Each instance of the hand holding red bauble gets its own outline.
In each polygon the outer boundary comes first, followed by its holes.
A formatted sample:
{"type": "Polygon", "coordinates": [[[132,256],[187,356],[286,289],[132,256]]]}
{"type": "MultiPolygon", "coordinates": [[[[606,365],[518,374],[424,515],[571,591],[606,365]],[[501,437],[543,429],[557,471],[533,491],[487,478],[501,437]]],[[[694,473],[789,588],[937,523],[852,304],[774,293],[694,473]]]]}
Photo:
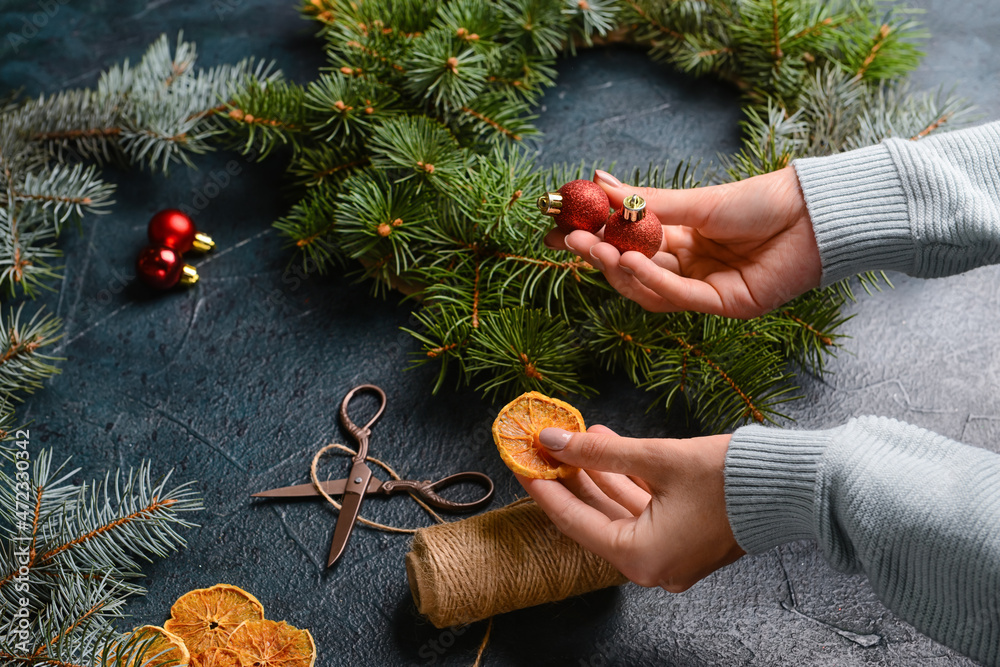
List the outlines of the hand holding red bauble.
{"type": "Polygon", "coordinates": [[[610,210],[609,198],[602,188],[594,182],[586,180],[574,180],[564,185],[556,192],[550,192],[538,198],[537,205],[542,213],[552,217],[558,228],[566,234],[576,230],[584,230],[596,234],[606,223],[610,210]]]}
{"type": "Polygon", "coordinates": [[[184,263],[179,252],[169,247],[145,247],[139,254],[136,265],[137,275],[144,283],[155,289],[163,290],[168,289],[178,284],[187,285],[194,284],[199,279],[196,269],[190,265],[184,263]]]}
{"type": "Polygon", "coordinates": [[[646,202],[640,195],[634,194],[625,198],[622,207],[610,216],[604,231],[604,241],[612,245],[622,253],[629,251],[637,251],[650,258],[658,252],[662,244],[663,232],[662,225],[654,213],[646,208],[646,202]]]}
{"type": "Polygon", "coordinates": [[[210,251],[215,247],[215,243],[208,235],[198,232],[191,218],[180,210],[172,209],[165,209],[155,214],[148,225],[148,236],[151,243],[155,246],[161,246],[169,248],[183,254],[193,249],[202,252],[210,251]]]}

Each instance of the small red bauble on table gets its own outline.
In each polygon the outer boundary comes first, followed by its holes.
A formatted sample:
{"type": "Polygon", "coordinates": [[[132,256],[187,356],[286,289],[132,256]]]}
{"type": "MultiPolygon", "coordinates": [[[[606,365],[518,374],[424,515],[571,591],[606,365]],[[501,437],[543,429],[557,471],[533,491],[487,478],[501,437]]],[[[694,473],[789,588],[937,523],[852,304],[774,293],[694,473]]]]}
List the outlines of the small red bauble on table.
{"type": "Polygon", "coordinates": [[[208,235],[198,232],[191,218],[180,210],[172,209],[165,209],[155,214],[148,225],[148,236],[152,246],[163,246],[174,250],[181,254],[186,253],[192,249],[201,252],[206,252],[214,249],[215,243],[208,235]]]}
{"type": "Polygon", "coordinates": [[[184,263],[180,253],[172,248],[161,246],[151,246],[143,249],[139,254],[136,265],[137,275],[145,284],[155,289],[163,290],[168,289],[178,284],[185,285],[194,284],[198,279],[197,270],[192,266],[184,263]]]}
{"type": "Polygon", "coordinates": [[[612,245],[622,253],[629,251],[637,251],[650,258],[658,252],[661,246],[663,233],[662,226],[656,215],[647,209],[645,200],[637,193],[625,198],[622,207],[610,216],[604,230],[604,241],[612,245]]]}
{"type": "Polygon", "coordinates": [[[564,184],[557,192],[548,192],[536,201],[540,211],[545,215],[551,216],[559,229],[565,233],[569,233],[575,230],[584,230],[595,234],[606,224],[610,211],[610,203],[607,195],[600,186],[591,181],[580,179],[564,184]]]}

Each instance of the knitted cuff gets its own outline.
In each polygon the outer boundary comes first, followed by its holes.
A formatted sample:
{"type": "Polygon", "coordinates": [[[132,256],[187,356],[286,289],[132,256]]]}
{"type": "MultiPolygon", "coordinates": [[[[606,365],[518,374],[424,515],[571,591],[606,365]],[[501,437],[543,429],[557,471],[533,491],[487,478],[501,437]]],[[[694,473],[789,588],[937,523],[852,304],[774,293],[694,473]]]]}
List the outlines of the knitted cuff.
{"type": "Polygon", "coordinates": [[[727,453],[725,472],[725,493],[728,517],[737,542],[748,553],[761,553],[777,545],[800,539],[816,539],[817,533],[814,506],[816,495],[817,472],[824,452],[831,439],[831,431],[794,431],[756,426],[739,428],[733,435],[727,453]]]}
{"type": "Polygon", "coordinates": [[[907,200],[899,174],[887,148],[882,144],[826,157],[797,159],[793,162],[813,225],[822,263],[822,285],[827,286],[839,280],[865,271],[889,269],[912,273],[916,258],[916,250],[910,225],[907,200]]]}

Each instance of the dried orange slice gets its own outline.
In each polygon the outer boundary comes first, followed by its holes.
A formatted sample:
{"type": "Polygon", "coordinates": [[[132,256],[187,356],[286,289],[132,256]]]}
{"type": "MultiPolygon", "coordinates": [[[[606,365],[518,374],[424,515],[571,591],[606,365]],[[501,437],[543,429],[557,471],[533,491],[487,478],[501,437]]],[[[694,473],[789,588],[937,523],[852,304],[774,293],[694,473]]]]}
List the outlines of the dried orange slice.
{"type": "Polygon", "coordinates": [[[256,667],[314,667],[316,659],[316,646],[309,630],[300,630],[285,623],[268,620],[251,620],[242,624],[231,634],[227,648],[238,654],[245,665],[256,667]]]}
{"type": "Polygon", "coordinates": [[[549,456],[538,441],[538,435],[544,428],[555,427],[574,432],[585,432],[585,425],[581,414],[576,408],[565,402],[533,391],[523,394],[508,404],[501,410],[493,424],[492,433],[501,457],[511,470],[525,477],[551,479],[570,475],[576,468],[559,462],[549,456]]]}
{"type": "Polygon", "coordinates": [[[237,653],[228,649],[218,648],[214,648],[207,651],[199,656],[192,659],[191,667],[247,667],[237,653]]]}
{"type": "Polygon", "coordinates": [[[251,594],[235,586],[224,584],[218,584],[209,588],[193,590],[179,598],[171,608],[171,617],[164,625],[165,629],[181,637],[192,655],[200,659],[209,649],[226,646],[232,632],[244,621],[264,619],[263,605],[251,594]]]}
{"type": "MultiPolygon", "coordinates": [[[[121,656],[115,655],[110,664],[139,665],[146,667],[188,667],[191,655],[180,637],[157,626],[146,625],[134,629],[132,635],[136,641],[125,648],[121,656]]],[[[112,649],[113,654],[117,654],[116,650],[112,649]]]]}

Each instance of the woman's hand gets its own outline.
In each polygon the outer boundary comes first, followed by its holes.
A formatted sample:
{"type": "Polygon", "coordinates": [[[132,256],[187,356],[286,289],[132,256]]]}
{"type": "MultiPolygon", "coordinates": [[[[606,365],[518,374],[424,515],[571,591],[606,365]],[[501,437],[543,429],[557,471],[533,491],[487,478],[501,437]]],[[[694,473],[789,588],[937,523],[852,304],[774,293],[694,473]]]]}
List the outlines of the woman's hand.
{"type": "Polygon", "coordinates": [[[812,226],[794,169],[790,166],[778,171],[729,184],[682,190],[640,188],[624,185],[606,172],[596,171],[593,179],[605,190],[613,207],[620,208],[625,197],[638,192],[663,224],[664,237],[661,249],[651,260],[635,251],[621,254],[598,235],[576,230],[567,236],[555,229],[544,239],[547,247],[570,249],[602,271],[613,288],[649,311],[662,312],[690,310],[737,318],[751,318],[765,313],[820,284],[821,262],[812,226]]]}
{"type": "Polygon", "coordinates": [[[730,435],[722,435],[683,440],[622,438],[603,426],[592,426],[587,433],[570,433],[556,428],[543,429],[539,438],[552,457],[582,469],[572,476],[561,480],[530,479],[518,476],[518,480],[563,533],[611,563],[632,581],[643,586],[659,586],[671,592],[682,592],[712,572],[745,555],[734,538],[726,512],[723,471],[730,435]]]}

